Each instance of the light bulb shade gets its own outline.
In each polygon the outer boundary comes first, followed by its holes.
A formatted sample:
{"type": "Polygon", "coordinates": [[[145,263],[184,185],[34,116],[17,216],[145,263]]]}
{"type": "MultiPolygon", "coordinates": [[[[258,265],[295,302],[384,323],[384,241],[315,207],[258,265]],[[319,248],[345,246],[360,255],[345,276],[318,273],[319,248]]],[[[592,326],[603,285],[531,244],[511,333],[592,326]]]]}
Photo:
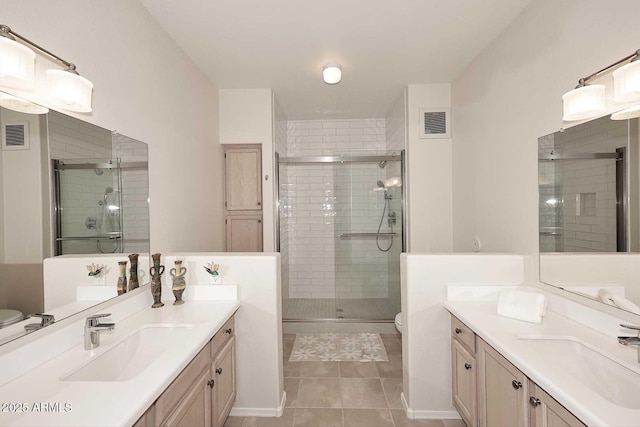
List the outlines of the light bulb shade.
{"type": "Polygon", "coordinates": [[[562,96],[563,102],[563,121],[572,121],[589,119],[602,114],[606,111],[605,86],[600,84],[594,84],[580,87],[566,93],[562,96]]]}
{"type": "Polygon", "coordinates": [[[637,105],[630,107],[612,114],[611,117],[612,120],[626,120],[640,117],[640,105],[637,105]]]}
{"type": "Polygon", "coordinates": [[[323,67],[323,79],[325,83],[330,84],[338,84],[341,80],[341,67],[336,64],[328,64],[323,67]]]}
{"type": "Polygon", "coordinates": [[[614,102],[628,102],[640,99],[640,61],[635,61],[621,67],[613,72],[614,94],[614,102]]]}
{"type": "Polygon", "coordinates": [[[17,88],[26,89],[30,89],[34,87],[35,81],[35,52],[27,47],[17,42],[6,37],[0,36],[0,85],[17,88]]]}
{"type": "Polygon", "coordinates": [[[0,106],[11,110],[23,113],[32,114],[45,114],[49,112],[49,109],[29,101],[4,93],[0,93],[0,106]]]}
{"type": "Polygon", "coordinates": [[[49,101],[56,106],[67,110],[76,112],[87,113],[92,111],[91,105],[93,84],[87,79],[74,73],[68,71],[56,69],[48,69],[46,72],[46,90],[49,101]]]}

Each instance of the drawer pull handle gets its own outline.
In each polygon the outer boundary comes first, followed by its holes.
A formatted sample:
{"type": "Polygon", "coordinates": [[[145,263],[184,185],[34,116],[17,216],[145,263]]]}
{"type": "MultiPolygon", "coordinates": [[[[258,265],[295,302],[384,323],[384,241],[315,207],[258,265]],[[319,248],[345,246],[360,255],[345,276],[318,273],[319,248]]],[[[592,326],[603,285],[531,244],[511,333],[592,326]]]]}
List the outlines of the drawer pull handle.
{"type": "Polygon", "coordinates": [[[529,400],[530,404],[532,407],[536,407],[540,405],[541,403],[540,399],[539,399],[535,397],[531,396],[529,400]]]}
{"type": "Polygon", "coordinates": [[[219,375],[222,374],[222,368],[218,368],[214,371],[219,375]]]}
{"type": "Polygon", "coordinates": [[[458,334],[462,333],[462,330],[459,328],[455,328],[455,333],[458,334]]]}
{"type": "Polygon", "coordinates": [[[211,388],[215,387],[214,386],[215,381],[212,379],[210,379],[207,383],[207,385],[211,388]]]}
{"type": "Polygon", "coordinates": [[[520,381],[514,380],[513,379],[512,384],[513,388],[517,390],[521,388],[522,388],[522,383],[520,381]]]}
{"type": "Polygon", "coordinates": [[[464,366],[466,370],[468,370],[472,368],[471,364],[467,363],[466,362],[464,366]]]}
{"type": "Polygon", "coordinates": [[[231,333],[232,335],[232,328],[229,328],[225,330],[225,333],[230,335],[231,333]]]}

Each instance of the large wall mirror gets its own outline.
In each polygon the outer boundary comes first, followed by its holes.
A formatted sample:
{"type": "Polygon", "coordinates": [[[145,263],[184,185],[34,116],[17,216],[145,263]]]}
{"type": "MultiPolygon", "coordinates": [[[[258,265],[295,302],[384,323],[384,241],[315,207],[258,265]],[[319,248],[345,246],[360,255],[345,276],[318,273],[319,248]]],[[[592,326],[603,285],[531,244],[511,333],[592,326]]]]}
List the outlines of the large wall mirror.
{"type": "Polygon", "coordinates": [[[539,138],[538,168],[539,172],[539,225],[540,281],[640,315],[640,166],[638,119],[614,121],[607,116],[539,138]]]}
{"type": "MultiPolygon", "coordinates": [[[[71,308],[62,311],[68,316],[110,297],[108,293],[91,303],[71,305],[75,289],[66,297],[56,289],[47,291],[47,285],[43,280],[43,259],[52,257],[95,256],[97,261],[111,257],[126,260],[129,253],[140,253],[142,267],[148,265],[149,243],[148,156],[146,144],[55,111],[44,114],[29,114],[0,106],[0,121],[2,140],[0,154],[0,308],[20,311],[25,315],[56,309],[67,304],[71,308]]],[[[79,273],[84,277],[88,275],[85,271],[79,273]]],[[[70,282],[78,278],[70,275],[70,282]]],[[[149,277],[143,276],[143,284],[149,277]]]]}

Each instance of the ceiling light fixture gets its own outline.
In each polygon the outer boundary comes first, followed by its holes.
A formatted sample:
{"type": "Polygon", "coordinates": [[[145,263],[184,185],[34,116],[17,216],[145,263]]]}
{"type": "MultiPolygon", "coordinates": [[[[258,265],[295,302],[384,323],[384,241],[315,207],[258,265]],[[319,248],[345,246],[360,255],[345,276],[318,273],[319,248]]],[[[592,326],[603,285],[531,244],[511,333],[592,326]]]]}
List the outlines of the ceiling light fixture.
{"type": "MultiPolygon", "coordinates": [[[[588,84],[589,81],[617,67],[613,74],[614,102],[627,102],[640,101],[640,61],[636,61],[640,58],[640,49],[632,54],[584,78],[579,79],[578,86],[562,96],[563,102],[563,121],[569,121],[584,120],[594,118],[606,112],[606,89],[604,84],[588,84]],[[620,67],[624,62],[629,62],[620,67]]],[[[640,116],[640,108],[633,106],[611,116],[615,121],[640,116]]]]}
{"type": "Polygon", "coordinates": [[[46,83],[44,87],[46,100],[54,106],[71,111],[85,113],[92,112],[91,104],[93,84],[88,80],[77,73],[75,65],[63,59],[13,31],[7,25],[0,25],[0,85],[28,89],[34,87],[35,63],[35,50],[53,59],[65,67],[64,70],[56,69],[46,70],[46,83]],[[18,43],[17,39],[23,43],[18,43]]]}
{"type": "Polygon", "coordinates": [[[323,68],[323,79],[325,83],[332,85],[336,84],[340,82],[342,73],[340,65],[336,64],[326,64],[323,68]]]}

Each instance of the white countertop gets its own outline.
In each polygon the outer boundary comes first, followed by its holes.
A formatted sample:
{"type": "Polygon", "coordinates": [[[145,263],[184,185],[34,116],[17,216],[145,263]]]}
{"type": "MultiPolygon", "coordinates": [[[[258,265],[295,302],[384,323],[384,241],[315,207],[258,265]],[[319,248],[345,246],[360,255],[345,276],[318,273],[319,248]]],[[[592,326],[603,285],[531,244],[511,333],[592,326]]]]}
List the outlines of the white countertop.
{"type": "MultiPolygon", "coordinates": [[[[619,344],[615,336],[609,336],[596,331],[552,311],[548,311],[541,324],[534,324],[502,317],[497,315],[496,301],[485,302],[447,301],[445,307],[525,374],[588,426],[640,426],[640,409],[630,409],[614,404],[586,385],[587,379],[572,374],[566,363],[558,363],[556,355],[549,351],[540,351],[540,346],[533,348],[531,341],[518,339],[518,336],[533,335],[559,335],[575,337],[613,359],[623,363],[636,372],[640,373],[640,365],[637,360],[637,351],[635,347],[625,347],[619,344]]],[[[620,335],[626,334],[622,329],[620,335]]]]}
{"type": "Polygon", "coordinates": [[[168,304],[159,309],[146,308],[117,323],[114,332],[101,333],[101,346],[92,351],[85,351],[82,343],[51,359],[0,387],[0,426],[119,426],[132,425],[144,413],[239,307],[239,301],[188,301],[185,305],[175,306],[168,304]],[[140,327],[149,324],[193,324],[191,328],[185,328],[178,340],[166,343],[166,349],[155,358],[143,372],[130,380],[118,382],[61,381],[60,379],[92,359],[100,356],[140,327]],[[9,411],[17,409],[7,404],[26,404],[27,412],[20,413],[9,411]],[[55,411],[43,412],[42,407],[54,407],[55,411]]]}

